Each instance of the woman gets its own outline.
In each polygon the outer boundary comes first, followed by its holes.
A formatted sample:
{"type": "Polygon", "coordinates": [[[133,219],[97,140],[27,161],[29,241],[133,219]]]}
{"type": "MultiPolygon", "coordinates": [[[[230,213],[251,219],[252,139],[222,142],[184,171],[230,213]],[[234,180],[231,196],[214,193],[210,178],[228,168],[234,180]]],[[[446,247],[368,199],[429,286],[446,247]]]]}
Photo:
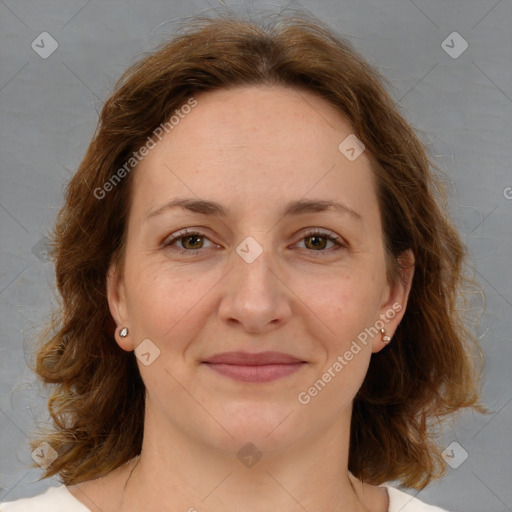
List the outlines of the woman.
{"type": "Polygon", "coordinates": [[[97,131],[69,188],[54,231],[57,283],[64,302],[52,332],[38,351],[36,373],[55,388],[48,405],[56,425],[33,443],[35,457],[46,470],[44,477],[59,475],[63,485],[33,498],[2,504],[2,512],[48,510],[120,512],[145,510],[362,512],[439,511],[387,483],[393,481],[419,490],[444,472],[440,449],[433,441],[435,422],[464,407],[480,408],[476,346],[455,305],[463,286],[463,244],[442,208],[440,190],[423,147],[382,86],[383,79],[344,40],[312,16],[305,14],[258,24],[231,17],[197,18],[186,31],[127,70],[104,106],[97,131]]]}

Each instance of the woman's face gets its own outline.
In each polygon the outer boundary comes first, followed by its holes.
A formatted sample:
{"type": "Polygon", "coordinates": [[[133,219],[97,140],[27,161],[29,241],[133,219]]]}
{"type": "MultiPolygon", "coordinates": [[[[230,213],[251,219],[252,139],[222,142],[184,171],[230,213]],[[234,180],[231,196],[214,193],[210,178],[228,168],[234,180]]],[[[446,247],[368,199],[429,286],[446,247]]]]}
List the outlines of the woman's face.
{"type": "Polygon", "coordinates": [[[352,132],[350,125],[324,100],[310,93],[286,88],[257,86],[204,93],[195,97],[197,102],[150,151],[135,171],[123,272],[112,266],[108,282],[109,304],[118,325],[130,328],[128,338],[116,340],[124,350],[137,349],[139,368],[147,389],[147,421],[160,430],[193,437],[200,444],[235,452],[248,441],[265,452],[348,428],[352,400],[365,378],[371,354],[385,347],[375,325],[393,334],[403,314],[409,286],[387,284],[381,223],[369,159],[350,139],[338,148],[352,132]],[[282,364],[271,358],[258,368],[233,359],[213,364],[213,355],[229,352],[261,353],[269,351],[283,353],[297,359],[295,364],[282,364]],[[205,201],[219,206],[192,209],[169,205],[178,199],[192,202],[205,201]],[[339,208],[318,208],[312,202],[339,202],[339,208]]]}

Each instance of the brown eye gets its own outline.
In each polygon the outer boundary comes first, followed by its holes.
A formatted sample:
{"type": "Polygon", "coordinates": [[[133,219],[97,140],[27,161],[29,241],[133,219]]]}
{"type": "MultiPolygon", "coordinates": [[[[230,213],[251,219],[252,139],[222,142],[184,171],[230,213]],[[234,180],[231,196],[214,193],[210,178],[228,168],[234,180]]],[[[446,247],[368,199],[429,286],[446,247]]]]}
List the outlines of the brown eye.
{"type": "Polygon", "coordinates": [[[198,240],[202,238],[202,236],[200,235],[189,235],[184,237],[180,237],[179,240],[183,240],[188,241],[181,244],[187,249],[197,249],[202,247],[197,247],[198,243],[198,240]],[[192,247],[187,247],[188,244],[192,245],[192,247]]]}
{"type": "Polygon", "coordinates": [[[323,232],[316,231],[308,233],[301,239],[305,241],[306,248],[312,251],[317,252],[328,252],[325,250],[328,243],[331,242],[335,245],[342,246],[344,245],[339,242],[339,237],[323,232]]]}
{"type": "Polygon", "coordinates": [[[181,246],[176,247],[176,250],[182,253],[189,253],[194,254],[199,251],[203,248],[204,242],[200,239],[208,239],[205,235],[201,233],[196,231],[185,230],[180,232],[168,239],[163,243],[163,247],[171,247],[175,246],[177,242],[181,242],[181,246]]]}
{"type": "Polygon", "coordinates": [[[306,243],[305,245],[309,248],[314,249],[324,249],[327,243],[327,237],[325,236],[315,235],[311,235],[307,237],[306,236],[305,240],[310,241],[310,244],[306,243]]]}

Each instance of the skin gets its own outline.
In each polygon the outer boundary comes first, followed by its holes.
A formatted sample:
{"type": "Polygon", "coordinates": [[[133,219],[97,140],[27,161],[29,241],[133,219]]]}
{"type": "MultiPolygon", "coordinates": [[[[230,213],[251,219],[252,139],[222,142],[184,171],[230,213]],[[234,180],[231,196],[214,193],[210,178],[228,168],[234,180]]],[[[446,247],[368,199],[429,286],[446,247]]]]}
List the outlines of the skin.
{"type": "MultiPolygon", "coordinates": [[[[92,510],[124,510],[243,511],[386,512],[389,500],[384,488],[361,483],[348,472],[348,450],[352,401],[363,381],[372,355],[385,348],[380,333],[369,340],[346,366],[306,406],[298,402],[297,394],[310,388],[362,332],[398,303],[403,307],[384,327],[391,337],[404,313],[414,270],[404,271],[403,280],[393,285],[387,282],[381,221],[369,158],[366,152],[351,162],[337,148],[352,131],[345,118],[324,100],[311,93],[282,87],[254,86],[198,94],[196,107],[146,156],[134,173],[134,193],[128,221],[127,244],[123,267],[112,265],[108,277],[108,297],[112,315],[117,322],[116,341],[127,352],[149,338],[161,353],[148,367],[138,362],[147,393],[142,456],[104,477],[70,487],[72,494],[92,510]],[[238,382],[214,372],[201,362],[215,353],[237,350],[252,352],[274,350],[291,354],[307,362],[297,373],[268,383],[238,382]],[[178,196],[219,202],[229,211],[225,219],[175,208],[146,219],[147,215],[178,196]],[[288,202],[300,199],[338,200],[357,212],[361,219],[332,210],[282,217],[281,210],[288,202]],[[241,258],[235,248],[251,235],[264,251],[250,264],[241,258]],[[263,454],[259,462],[250,468],[241,463],[236,453],[249,441],[263,454]],[[183,238],[166,247],[162,242],[185,227],[202,232],[200,238],[183,238]],[[321,237],[317,248],[308,234],[313,229],[339,236],[342,247],[321,237]],[[117,333],[125,325],[130,334],[122,340],[117,333]],[[179,250],[199,249],[197,254],[181,254],[179,250]]],[[[406,262],[414,263],[409,250],[402,255],[406,262]]]]}

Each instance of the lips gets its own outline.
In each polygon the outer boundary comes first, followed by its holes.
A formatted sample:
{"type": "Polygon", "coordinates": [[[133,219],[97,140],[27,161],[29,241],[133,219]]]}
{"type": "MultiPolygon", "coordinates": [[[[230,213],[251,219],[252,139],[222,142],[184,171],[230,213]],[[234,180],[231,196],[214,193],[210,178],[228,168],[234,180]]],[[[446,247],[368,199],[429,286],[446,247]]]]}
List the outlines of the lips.
{"type": "Polygon", "coordinates": [[[262,352],[258,353],[238,352],[225,352],[214,355],[205,361],[206,363],[219,364],[244,365],[250,365],[254,366],[278,364],[288,364],[305,362],[289,354],[278,352],[262,352]]]}
{"type": "Polygon", "coordinates": [[[278,352],[262,352],[258,353],[238,352],[226,352],[212,356],[203,363],[216,372],[237,381],[250,382],[268,382],[293,374],[307,363],[289,354],[278,352]]]}

